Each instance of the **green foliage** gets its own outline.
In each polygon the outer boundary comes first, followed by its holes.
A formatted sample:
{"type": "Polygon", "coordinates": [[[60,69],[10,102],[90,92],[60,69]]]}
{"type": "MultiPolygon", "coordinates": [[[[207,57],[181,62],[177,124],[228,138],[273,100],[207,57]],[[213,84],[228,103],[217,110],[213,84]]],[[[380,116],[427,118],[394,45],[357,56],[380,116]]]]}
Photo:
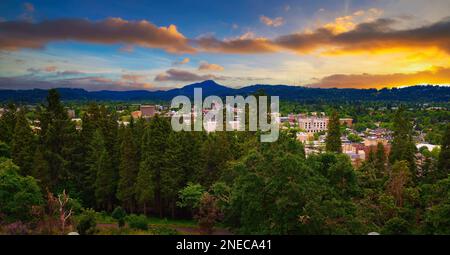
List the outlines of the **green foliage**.
{"type": "Polygon", "coordinates": [[[384,146],[382,143],[378,143],[377,146],[374,165],[377,171],[377,173],[378,177],[383,176],[386,170],[386,155],[384,146]]]}
{"type": "Polygon", "coordinates": [[[34,178],[30,176],[24,177],[19,174],[19,168],[10,160],[5,160],[0,163],[0,211],[3,216],[5,221],[10,222],[17,221],[19,220],[25,222],[33,220],[32,209],[36,206],[40,206],[43,202],[42,194],[34,178]]]}
{"type": "Polygon", "coordinates": [[[33,163],[34,152],[35,148],[34,143],[34,135],[31,129],[28,121],[25,116],[25,110],[21,109],[16,115],[16,124],[14,132],[11,149],[11,155],[14,162],[16,164],[20,167],[21,174],[25,176],[31,174],[33,163]]]}
{"type": "Polygon", "coordinates": [[[179,234],[177,230],[168,226],[162,225],[152,225],[150,229],[153,234],[158,235],[177,235],[179,234]]]}
{"type": "Polygon", "coordinates": [[[123,204],[126,209],[132,210],[134,206],[135,198],[135,185],[138,172],[138,168],[139,164],[137,156],[137,151],[135,143],[130,129],[127,128],[124,133],[123,139],[121,147],[121,162],[119,168],[119,178],[117,192],[117,197],[123,204]]]}
{"type": "Polygon", "coordinates": [[[438,168],[439,171],[441,176],[444,177],[449,174],[450,174],[450,124],[448,124],[446,128],[446,130],[442,140],[441,146],[441,150],[439,155],[438,168]]]}
{"type": "Polygon", "coordinates": [[[261,151],[253,151],[242,159],[241,163],[234,165],[234,171],[238,173],[236,178],[230,183],[232,186],[228,205],[223,209],[226,224],[232,226],[238,233],[247,234],[301,234],[346,233],[359,232],[355,225],[360,225],[354,217],[355,211],[355,206],[345,198],[341,198],[340,193],[344,196],[353,192],[354,178],[346,169],[348,165],[338,163],[334,154],[330,154],[331,160],[325,155],[324,162],[318,163],[314,157],[308,162],[300,155],[277,150],[277,145],[266,147],[261,151]],[[344,191],[337,192],[327,188],[327,182],[333,182],[336,186],[336,190],[341,189],[345,178],[350,185],[344,185],[344,191]],[[327,169],[322,172],[313,169],[320,166],[327,165],[327,169]],[[344,221],[337,220],[345,218],[344,221]]]}
{"type": "Polygon", "coordinates": [[[448,217],[450,214],[450,175],[445,179],[441,180],[434,184],[426,184],[422,186],[422,195],[427,207],[425,214],[424,225],[424,232],[428,234],[442,234],[446,235],[450,234],[450,217],[448,217]]]}
{"type": "Polygon", "coordinates": [[[144,216],[146,215],[138,215],[132,214],[128,216],[127,215],[126,220],[130,228],[135,229],[144,230],[148,230],[148,222],[146,217],[144,216]]]}
{"type": "Polygon", "coordinates": [[[410,232],[410,224],[405,220],[401,218],[397,217],[396,217],[387,221],[381,233],[383,234],[394,235],[402,235],[409,234],[410,232]]]}
{"type": "Polygon", "coordinates": [[[202,185],[198,184],[189,183],[186,187],[179,191],[179,201],[177,202],[177,206],[182,207],[180,208],[187,207],[193,209],[195,209],[199,207],[201,198],[205,190],[202,185]]]}
{"type": "Polygon", "coordinates": [[[5,143],[1,141],[0,142],[0,159],[1,157],[10,158],[11,152],[10,147],[5,143]]]}
{"type": "Polygon", "coordinates": [[[326,151],[330,152],[334,152],[338,153],[342,152],[341,141],[341,131],[340,127],[339,116],[337,112],[333,111],[328,123],[328,128],[326,140],[326,151]]]}
{"type": "Polygon", "coordinates": [[[392,167],[391,175],[387,181],[386,186],[387,192],[395,198],[396,205],[401,207],[403,205],[404,195],[404,191],[407,186],[411,181],[411,173],[408,167],[408,162],[404,161],[397,161],[392,167]]]}
{"type": "Polygon", "coordinates": [[[92,209],[85,209],[82,213],[78,218],[77,223],[77,230],[80,235],[92,235],[98,232],[96,225],[96,212],[92,209]]]}
{"type": "Polygon", "coordinates": [[[356,143],[362,142],[363,140],[364,139],[355,134],[352,133],[348,135],[347,138],[350,141],[356,143]]]}
{"type": "Polygon", "coordinates": [[[127,215],[125,211],[122,207],[119,206],[115,208],[111,215],[114,219],[118,221],[118,223],[119,227],[123,227],[125,224],[125,218],[127,215]]]}
{"type": "Polygon", "coordinates": [[[9,104],[5,112],[0,119],[0,131],[1,129],[0,136],[0,141],[2,141],[6,143],[6,144],[10,146],[13,138],[15,126],[16,126],[16,118],[15,114],[17,110],[16,106],[13,104],[9,104]]]}
{"type": "Polygon", "coordinates": [[[214,196],[209,194],[208,192],[204,192],[201,197],[198,210],[195,216],[198,221],[199,227],[207,234],[212,234],[214,225],[222,218],[222,214],[217,204],[217,200],[214,196]]]}
{"type": "MultiPolygon", "coordinates": [[[[398,102],[287,103],[282,103],[281,109],[283,113],[321,111],[331,116],[327,139],[327,152],[305,157],[304,145],[295,140],[296,129],[281,132],[276,143],[259,143],[259,132],[175,132],[171,130],[169,119],[161,116],[148,119],[131,120],[130,125],[118,127],[117,119],[130,119],[129,112],[139,109],[136,105],[110,104],[70,104],[83,119],[81,130],[76,130],[56,92],[51,90],[45,105],[27,113],[11,104],[0,120],[0,164],[11,170],[1,171],[0,194],[1,221],[11,222],[11,232],[34,233],[32,228],[41,224],[34,216],[45,219],[47,225],[60,225],[51,222],[58,218],[57,207],[51,209],[51,217],[37,208],[41,196],[38,188],[57,194],[66,189],[75,199],[69,202],[84,233],[95,233],[95,218],[102,223],[118,223],[123,227],[125,219],[133,221],[134,230],[124,227],[110,232],[117,234],[141,233],[150,223],[150,229],[144,233],[175,234],[171,224],[195,227],[195,221],[185,219],[190,213],[208,234],[217,222],[239,234],[366,234],[373,231],[389,234],[448,234],[449,224],[449,124],[449,110],[427,110],[425,105],[411,103],[395,112],[398,102]],[[378,127],[392,129],[394,137],[389,156],[381,143],[367,155],[368,159],[356,171],[348,157],[340,152],[340,136],[345,133],[351,141],[359,142],[358,138],[339,125],[338,115],[354,118],[354,130],[378,127]],[[421,161],[415,166],[415,143],[425,134],[426,141],[441,145],[442,150],[420,149],[421,161]],[[31,132],[29,120],[40,120],[42,131],[31,132]],[[87,209],[79,216],[81,206],[103,210],[100,214],[87,209]],[[116,106],[126,111],[117,115],[116,106]],[[155,214],[160,218],[147,218],[143,216],[155,214]],[[126,211],[137,214],[141,215],[126,216],[126,211]],[[21,167],[14,166],[8,156],[21,167]],[[32,208],[41,213],[31,212],[32,208]],[[162,220],[170,214],[170,219],[162,220]]],[[[430,106],[448,107],[448,103],[430,103],[430,106]]],[[[387,90],[373,93],[391,93],[387,90]]]]}
{"type": "Polygon", "coordinates": [[[90,170],[94,176],[95,175],[93,179],[95,180],[94,184],[96,201],[100,208],[104,208],[110,210],[112,209],[112,203],[114,199],[115,195],[115,186],[114,169],[110,155],[106,149],[102,135],[98,129],[94,134],[92,142],[92,162],[90,168],[90,170]]]}
{"type": "Polygon", "coordinates": [[[394,118],[393,129],[393,138],[391,151],[389,159],[392,164],[396,161],[404,160],[408,162],[408,166],[411,171],[415,172],[416,168],[415,161],[415,157],[416,147],[413,141],[412,136],[412,126],[409,119],[405,115],[404,111],[404,107],[400,107],[395,114],[394,118]]]}

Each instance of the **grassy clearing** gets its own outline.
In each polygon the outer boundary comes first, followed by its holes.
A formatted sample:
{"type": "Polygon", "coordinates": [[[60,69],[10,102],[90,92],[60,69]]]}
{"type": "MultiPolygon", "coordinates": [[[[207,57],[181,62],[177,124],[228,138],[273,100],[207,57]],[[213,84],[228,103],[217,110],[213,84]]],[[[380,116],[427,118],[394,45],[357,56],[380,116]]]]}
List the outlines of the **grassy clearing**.
{"type": "MultiPolygon", "coordinates": [[[[152,217],[141,217],[145,220],[143,226],[147,225],[148,229],[139,229],[130,227],[129,220],[134,217],[129,214],[126,218],[126,226],[120,229],[116,220],[111,217],[112,216],[105,212],[97,212],[96,214],[97,226],[98,230],[97,234],[104,235],[177,235],[175,234],[195,235],[202,234],[201,230],[198,226],[196,220],[184,219],[176,219],[152,217]]],[[[218,224],[215,229],[220,232],[225,231],[224,234],[228,233],[223,225],[218,224]]]]}
{"type": "MultiPolygon", "coordinates": [[[[197,223],[193,220],[185,219],[174,219],[166,218],[150,217],[146,217],[147,223],[147,224],[152,225],[165,225],[169,226],[188,227],[197,227],[197,223]]],[[[96,216],[97,223],[104,224],[117,224],[117,221],[110,216],[110,215],[105,212],[98,212],[97,211],[96,216]]]]}

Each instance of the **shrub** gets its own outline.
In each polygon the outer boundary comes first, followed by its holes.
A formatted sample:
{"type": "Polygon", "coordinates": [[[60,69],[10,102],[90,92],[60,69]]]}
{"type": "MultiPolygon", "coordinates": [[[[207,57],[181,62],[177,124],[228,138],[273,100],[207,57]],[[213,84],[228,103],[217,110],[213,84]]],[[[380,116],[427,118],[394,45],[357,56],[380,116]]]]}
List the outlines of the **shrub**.
{"type": "Polygon", "coordinates": [[[144,215],[135,215],[133,214],[129,216],[128,215],[127,219],[129,226],[129,227],[133,229],[148,230],[148,226],[147,219],[144,215]]]}
{"type": "Polygon", "coordinates": [[[405,220],[401,218],[397,217],[395,217],[387,221],[382,231],[382,234],[395,235],[405,235],[410,233],[410,228],[409,223],[405,220]]]}
{"type": "Polygon", "coordinates": [[[10,147],[5,143],[1,141],[0,142],[0,159],[1,157],[8,158],[10,157],[10,147]]]}
{"type": "Polygon", "coordinates": [[[217,222],[222,216],[221,212],[217,205],[217,199],[213,196],[206,192],[202,196],[200,202],[199,208],[197,213],[195,216],[201,229],[207,234],[212,234],[214,226],[217,222]]]}
{"type": "Polygon", "coordinates": [[[43,202],[42,195],[35,179],[30,176],[24,177],[19,174],[19,169],[10,159],[0,162],[0,211],[5,219],[6,222],[15,222],[17,221],[28,222],[33,220],[32,209],[35,206],[41,205],[43,202]]]}
{"type": "Polygon", "coordinates": [[[205,189],[199,184],[188,183],[188,185],[180,191],[179,192],[179,197],[180,201],[177,202],[177,206],[181,208],[187,207],[193,209],[199,208],[198,207],[202,196],[205,191],[205,189]]]}
{"type": "Polygon", "coordinates": [[[7,225],[3,228],[3,230],[6,234],[13,235],[24,235],[29,233],[29,230],[26,224],[22,223],[21,221],[17,221],[7,225]]]}
{"type": "Polygon", "coordinates": [[[156,235],[178,235],[179,233],[174,229],[166,226],[162,226],[152,225],[151,228],[151,232],[156,235]]]}
{"type": "Polygon", "coordinates": [[[96,223],[96,212],[92,209],[87,209],[83,211],[83,213],[79,216],[78,220],[77,229],[80,235],[91,235],[96,233],[97,232],[96,223]]]}
{"type": "Polygon", "coordinates": [[[126,213],[124,209],[122,207],[118,206],[119,207],[116,207],[112,213],[112,216],[115,220],[119,221],[118,222],[119,227],[123,227],[125,225],[125,221],[126,213]]]}

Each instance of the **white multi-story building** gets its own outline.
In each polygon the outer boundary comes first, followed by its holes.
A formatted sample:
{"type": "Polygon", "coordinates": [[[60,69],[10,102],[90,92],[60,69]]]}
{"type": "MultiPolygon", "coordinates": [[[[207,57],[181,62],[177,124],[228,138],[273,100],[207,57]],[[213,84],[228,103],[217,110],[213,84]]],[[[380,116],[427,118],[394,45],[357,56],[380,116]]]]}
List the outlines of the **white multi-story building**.
{"type": "Polygon", "coordinates": [[[323,131],[326,131],[328,127],[328,121],[329,121],[328,117],[308,116],[302,115],[298,115],[297,121],[300,128],[306,131],[307,132],[315,133],[323,131]]]}

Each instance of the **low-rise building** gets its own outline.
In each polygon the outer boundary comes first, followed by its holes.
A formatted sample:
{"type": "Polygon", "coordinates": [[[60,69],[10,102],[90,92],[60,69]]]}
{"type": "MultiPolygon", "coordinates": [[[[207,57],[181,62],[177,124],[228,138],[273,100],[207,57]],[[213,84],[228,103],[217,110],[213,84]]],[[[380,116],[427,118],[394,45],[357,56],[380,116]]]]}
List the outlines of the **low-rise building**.
{"type": "Polygon", "coordinates": [[[141,111],[135,111],[131,112],[131,115],[133,119],[137,119],[141,118],[142,114],[141,111]]]}
{"type": "Polygon", "coordinates": [[[339,121],[340,119],[340,124],[343,125],[345,125],[347,127],[352,127],[353,123],[353,119],[351,118],[340,118],[339,121]]]}
{"type": "Polygon", "coordinates": [[[69,109],[67,110],[68,118],[71,119],[72,119],[76,117],[75,110],[71,109],[69,109]]]}
{"type": "Polygon", "coordinates": [[[327,130],[328,124],[329,119],[326,117],[310,116],[306,116],[301,114],[299,114],[297,118],[298,125],[300,129],[304,130],[307,132],[315,133],[327,130]]]}
{"type": "MultiPolygon", "coordinates": [[[[325,113],[318,113],[314,112],[310,115],[304,114],[293,115],[295,114],[288,114],[287,120],[291,125],[295,125],[296,122],[299,128],[309,133],[316,133],[326,131],[328,128],[329,118],[325,116],[325,113]]],[[[340,124],[349,127],[351,127],[353,123],[353,118],[340,118],[340,124]]]]}
{"type": "Polygon", "coordinates": [[[435,148],[439,148],[440,147],[439,145],[435,145],[427,143],[419,143],[417,144],[416,145],[417,149],[419,149],[423,147],[425,147],[429,150],[427,151],[431,151],[435,148]]]}
{"type": "Polygon", "coordinates": [[[140,107],[141,117],[146,118],[154,117],[156,113],[156,107],[153,105],[141,105],[140,107]]]}

